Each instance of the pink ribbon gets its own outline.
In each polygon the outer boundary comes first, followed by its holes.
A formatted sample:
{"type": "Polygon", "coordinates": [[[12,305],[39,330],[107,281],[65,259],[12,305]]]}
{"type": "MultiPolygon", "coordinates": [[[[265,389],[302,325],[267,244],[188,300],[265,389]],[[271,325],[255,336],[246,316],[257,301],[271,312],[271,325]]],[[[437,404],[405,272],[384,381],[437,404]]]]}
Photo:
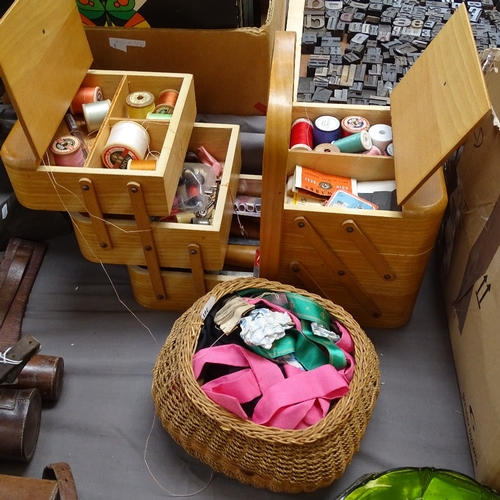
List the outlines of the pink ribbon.
{"type": "Polygon", "coordinates": [[[349,391],[347,377],[328,364],[309,371],[304,371],[289,365],[285,365],[286,378],[278,365],[235,344],[229,344],[203,349],[197,352],[193,358],[193,369],[195,378],[198,379],[205,364],[211,363],[242,368],[242,370],[223,376],[202,385],[201,388],[213,401],[239,417],[246,419],[250,418],[241,405],[261,396],[254,409],[251,420],[258,424],[285,429],[301,429],[306,428],[322,419],[328,413],[331,401],[340,398],[349,391]]]}
{"type": "Polygon", "coordinates": [[[204,146],[200,146],[198,149],[198,158],[200,162],[207,166],[212,168],[217,178],[219,178],[222,174],[222,165],[208,152],[204,146]]]}

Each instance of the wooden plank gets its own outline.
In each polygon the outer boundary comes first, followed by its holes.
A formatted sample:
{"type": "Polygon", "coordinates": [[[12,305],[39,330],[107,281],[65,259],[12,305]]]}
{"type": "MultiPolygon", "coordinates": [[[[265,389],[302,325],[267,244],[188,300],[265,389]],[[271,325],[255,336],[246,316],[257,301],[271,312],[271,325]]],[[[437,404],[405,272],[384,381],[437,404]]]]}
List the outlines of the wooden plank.
{"type": "Polygon", "coordinates": [[[52,0],[41,8],[38,0],[17,0],[0,20],[0,75],[6,87],[7,92],[35,154],[40,159],[55,133],[84,77],[92,62],[92,57],[78,11],[75,0],[52,0]]]}
{"type": "Polygon", "coordinates": [[[403,204],[414,193],[460,144],[464,142],[469,133],[490,110],[490,104],[465,4],[461,4],[459,8],[395,88],[391,95],[391,108],[398,203],[403,204]]]}
{"type": "Polygon", "coordinates": [[[261,248],[261,276],[270,279],[277,275],[279,266],[279,260],[281,241],[281,231],[286,181],[286,167],[291,126],[291,111],[293,96],[294,53],[295,33],[289,32],[276,32],[273,60],[271,71],[271,78],[263,158],[262,191],[261,230],[260,236],[261,248]]]}

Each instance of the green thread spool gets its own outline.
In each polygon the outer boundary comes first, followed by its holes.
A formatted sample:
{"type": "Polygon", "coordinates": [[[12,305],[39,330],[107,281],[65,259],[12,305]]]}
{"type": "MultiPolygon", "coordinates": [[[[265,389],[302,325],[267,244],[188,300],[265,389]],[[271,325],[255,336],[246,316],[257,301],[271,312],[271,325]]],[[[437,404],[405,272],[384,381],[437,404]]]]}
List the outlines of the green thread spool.
{"type": "Polygon", "coordinates": [[[171,114],[161,113],[157,113],[151,112],[147,114],[146,119],[149,120],[169,120],[171,119],[173,115],[171,114]]]}
{"type": "Polygon", "coordinates": [[[332,144],[338,147],[341,153],[361,153],[370,149],[372,145],[371,139],[367,131],[363,129],[363,131],[342,138],[332,142],[332,144]]]}

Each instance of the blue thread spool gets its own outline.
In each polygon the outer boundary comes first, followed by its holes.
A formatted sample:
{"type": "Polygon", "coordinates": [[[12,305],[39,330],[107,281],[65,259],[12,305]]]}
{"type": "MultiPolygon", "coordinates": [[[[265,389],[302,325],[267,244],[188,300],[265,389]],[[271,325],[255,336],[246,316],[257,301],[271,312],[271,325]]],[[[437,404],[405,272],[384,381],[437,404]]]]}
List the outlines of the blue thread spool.
{"type": "Polygon", "coordinates": [[[315,145],[326,143],[331,143],[337,140],[340,136],[341,125],[339,120],[332,116],[321,116],[316,119],[314,123],[313,136],[313,141],[315,145]]]}
{"type": "Polygon", "coordinates": [[[350,135],[333,142],[334,145],[338,147],[341,153],[363,153],[371,149],[372,143],[369,133],[365,130],[358,133],[350,135]]]}

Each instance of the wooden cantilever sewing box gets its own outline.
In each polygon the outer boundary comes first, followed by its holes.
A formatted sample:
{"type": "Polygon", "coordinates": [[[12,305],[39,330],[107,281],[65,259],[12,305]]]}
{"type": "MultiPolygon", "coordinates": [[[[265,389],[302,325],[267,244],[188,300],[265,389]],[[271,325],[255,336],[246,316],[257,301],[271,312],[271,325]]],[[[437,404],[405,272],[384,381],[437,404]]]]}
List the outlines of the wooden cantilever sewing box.
{"type": "Polygon", "coordinates": [[[395,88],[390,97],[390,107],[311,103],[296,101],[299,69],[304,2],[290,0],[288,31],[276,37],[268,107],[262,183],[261,276],[316,292],[342,306],[363,326],[392,328],[402,326],[411,316],[447,202],[447,193],[441,166],[489,111],[490,105],[466,8],[464,4],[453,15],[395,88]],[[342,209],[285,204],[285,185],[297,164],[323,172],[355,178],[360,181],[395,179],[398,203],[402,211],[342,209]],[[381,123],[391,125],[393,130],[394,157],[353,154],[330,154],[290,149],[290,133],[293,121],[299,118],[314,120],[321,115],[333,115],[340,120],[347,115],[363,115],[372,124],[381,123]]]}
{"type": "MultiPolygon", "coordinates": [[[[71,212],[81,251],[89,260],[127,265],[137,301],[148,308],[185,309],[218,282],[232,277],[217,274],[224,263],[241,161],[238,126],[195,124],[196,106],[192,75],[180,74],[88,70],[92,56],[73,0],[53,0],[35,17],[31,12],[39,10],[34,0],[17,0],[0,21],[0,73],[19,118],[2,149],[2,159],[19,201],[29,208],[71,212]],[[126,116],[124,103],[127,93],[145,86],[157,91],[167,86],[179,90],[178,104],[170,121],[149,124],[153,148],[162,151],[155,172],[103,169],[99,154],[112,125],[126,116]],[[204,144],[225,167],[212,226],[151,222],[151,217],[167,215],[172,205],[186,150],[204,144]],[[66,132],[63,118],[75,93],[82,84],[100,85],[113,104],[94,141],[84,167],[57,167],[42,161],[50,143],[60,132],[66,132]]],[[[491,109],[465,8],[460,8],[393,91],[390,108],[299,103],[295,97],[300,54],[296,49],[302,28],[304,2],[290,0],[288,32],[277,32],[272,66],[262,175],[261,276],[315,291],[341,305],[363,326],[398,327],[410,318],[447,201],[441,164],[491,109]],[[362,180],[395,179],[401,211],[356,211],[297,206],[284,204],[285,182],[297,164],[362,180]],[[298,117],[313,119],[330,113],[340,117],[363,113],[371,123],[392,124],[395,150],[394,158],[346,154],[330,155],[289,149],[291,124],[298,117]]]]}
{"type": "Polygon", "coordinates": [[[189,74],[150,72],[89,70],[92,56],[74,0],[53,0],[41,9],[35,0],[16,0],[0,21],[0,74],[19,119],[3,144],[2,159],[19,201],[28,208],[70,212],[82,254],[91,261],[128,265],[138,277],[132,283],[137,300],[145,306],[169,309],[184,309],[216,283],[204,279],[205,271],[223,269],[241,164],[239,129],[237,125],[195,123],[196,107],[193,76],[189,74]],[[178,91],[177,103],[170,119],[144,122],[150,137],[150,149],[159,152],[155,171],[104,168],[101,155],[114,123],[128,119],[126,97],[130,92],[147,90],[157,96],[164,88],[178,91]],[[170,213],[187,151],[196,151],[201,145],[224,166],[211,225],[200,225],[157,221],[170,213]],[[81,86],[100,86],[104,97],[111,101],[109,110],[95,137],[89,141],[89,152],[83,167],[56,166],[47,154],[48,148],[55,138],[69,133],[64,119],[73,98],[81,86]],[[167,273],[166,268],[176,270],[167,273]]]}

